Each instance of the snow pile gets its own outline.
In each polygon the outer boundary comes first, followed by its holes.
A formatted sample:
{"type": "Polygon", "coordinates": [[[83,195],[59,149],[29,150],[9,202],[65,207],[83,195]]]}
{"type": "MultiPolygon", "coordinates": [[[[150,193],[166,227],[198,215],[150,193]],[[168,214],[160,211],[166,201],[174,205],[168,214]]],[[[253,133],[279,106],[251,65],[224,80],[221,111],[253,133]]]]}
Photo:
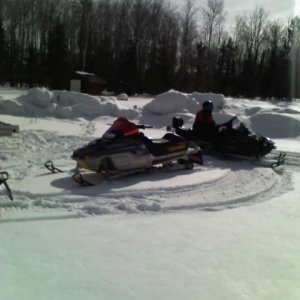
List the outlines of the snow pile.
{"type": "Polygon", "coordinates": [[[144,111],[150,113],[160,115],[167,115],[167,114],[187,112],[196,113],[202,107],[202,103],[209,100],[214,103],[215,110],[220,110],[225,102],[224,96],[220,94],[204,93],[205,94],[195,92],[190,94],[183,93],[175,90],[171,90],[159,95],[155,98],[151,102],[144,106],[144,111]]]}
{"type": "Polygon", "coordinates": [[[52,92],[43,87],[41,88],[33,88],[28,91],[27,95],[21,96],[20,99],[24,99],[25,103],[27,101],[33,105],[43,109],[48,107],[51,105],[53,94],[52,92]]]}
{"type": "Polygon", "coordinates": [[[54,91],[54,103],[56,106],[56,115],[60,117],[67,117],[71,118],[84,117],[88,119],[93,119],[102,116],[125,117],[130,119],[137,116],[137,112],[122,105],[118,103],[114,97],[97,96],[93,96],[74,92],[64,91],[54,91]]]}
{"type": "Polygon", "coordinates": [[[300,110],[299,105],[295,102],[291,103],[279,102],[272,102],[256,100],[226,98],[226,103],[224,106],[220,115],[214,114],[217,123],[220,116],[226,114],[237,115],[251,130],[260,135],[267,136],[271,138],[294,138],[300,136],[300,110]]]}
{"type": "Polygon", "coordinates": [[[252,125],[252,129],[256,132],[262,135],[267,136],[271,138],[294,138],[300,136],[300,118],[293,117],[293,115],[289,115],[272,113],[261,113],[253,115],[249,118],[252,125]]]}
{"type": "Polygon", "coordinates": [[[159,95],[155,98],[149,103],[144,106],[144,111],[154,114],[162,115],[174,113],[193,111],[193,112],[199,109],[197,102],[192,98],[188,95],[174,90],[171,90],[167,92],[159,95]]]}
{"type": "Polygon", "coordinates": [[[7,114],[23,116],[39,116],[44,117],[46,116],[53,117],[74,119],[79,117],[91,120],[101,116],[125,117],[131,119],[137,116],[138,113],[133,109],[130,109],[118,103],[114,97],[108,97],[102,96],[98,97],[80,93],[67,91],[50,91],[45,88],[34,88],[29,90],[27,94],[21,96],[15,99],[4,100],[0,102],[0,107],[3,112],[7,114]]]}

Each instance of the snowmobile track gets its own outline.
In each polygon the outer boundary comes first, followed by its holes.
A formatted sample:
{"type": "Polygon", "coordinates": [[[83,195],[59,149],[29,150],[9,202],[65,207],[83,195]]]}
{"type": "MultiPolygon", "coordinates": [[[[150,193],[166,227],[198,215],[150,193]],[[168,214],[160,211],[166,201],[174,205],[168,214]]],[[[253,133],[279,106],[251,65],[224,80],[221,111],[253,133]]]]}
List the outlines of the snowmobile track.
{"type": "MultiPolygon", "coordinates": [[[[53,133],[40,131],[38,136],[34,131],[19,132],[18,139],[6,138],[7,142],[6,147],[14,147],[17,141],[18,147],[18,152],[8,154],[3,161],[3,169],[8,170],[11,176],[9,184],[15,197],[13,203],[5,195],[1,195],[1,205],[3,209],[13,207],[44,209],[63,209],[75,211],[79,213],[100,214],[158,212],[164,213],[174,211],[199,209],[206,210],[215,210],[228,207],[235,207],[270,199],[278,194],[282,193],[292,185],[288,169],[292,167],[300,168],[300,153],[287,152],[286,163],[276,170],[255,166],[248,162],[222,160],[209,156],[205,157],[204,166],[198,166],[193,170],[189,170],[160,174],[143,174],[105,182],[93,187],[81,187],[72,181],[71,176],[68,172],[39,177],[40,182],[58,189],[55,193],[28,191],[27,187],[23,190],[17,186],[20,181],[25,180],[29,174],[35,174],[46,159],[61,160],[67,162],[69,153],[82,142],[82,138],[70,136],[59,136],[54,138],[53,133]],[[32,152],[37,146],[43,154],[43,157],[31,161],[32,152]],[[54,152],[49,152],[48,141],[54,141],[55,152],[57,156],[53,156],[54,152]],[[11,165],[14,160],[21,160],[25,163],[21,165],[11,165]],[[219,176],[212,176],[215,172],[219,176]],[[176,179],[179,175],[180,180],[176,179]]],[[[63,165],[57,165],[63,169],[75,167],[74,162],[63,165]]],[[[34,175],[28,180],[35,180],[34,175]]]]}
{"type": "Polygon", "coordinates": [[[286,191],[291,185],[290,174],[282,167],[276,170],[262,167],[253,167],[249,162],[240,163],[219,161],[212,158],[210,166],[200,166],[192,170],[147,174],[142,174],[110,181],[105,181],[95,186],[87,187],[81,187],[74,183],[68,173],[58,173],[40,177],[40,180],[52,180],[51,185],[59,184],[64,189],[52,194],[26,193],[18,190],[14,191],[15,199],[21,197],[28,203],[28,207],[63,209],[77,211],[79,215],[86,214],[103,214],[155,212],[166,213],[174,211],[201,210],[216,210],[252,204],[258,201],[264,201],[286,191]],[[71,184],[68,190],[63,182],[71,184]],[[205,176],[198,176],[200,172],[206,172],[205,176]],[[180,176],[180,181],[175,177],[180,176]]]}

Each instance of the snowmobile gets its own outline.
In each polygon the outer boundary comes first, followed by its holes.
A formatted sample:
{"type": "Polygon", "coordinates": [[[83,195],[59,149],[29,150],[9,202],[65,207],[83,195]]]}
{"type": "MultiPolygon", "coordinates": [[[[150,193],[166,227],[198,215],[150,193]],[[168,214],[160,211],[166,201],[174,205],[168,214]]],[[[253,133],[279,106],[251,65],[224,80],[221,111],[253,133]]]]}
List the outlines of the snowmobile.
{"type": "MultiPolygon", "coordinates": [[[[77,170],[87,170],[102,174],[106,179],[111,179],[126,175],[142,172],[149,171],[156,167],[169,170],[186,169],[193,169],[193,163],[202,164],[202,151],[197,145],[193,146],[189,146],[188,142],[183,138],[173,133],[166,133],[162,138],[154,139],[145,136],[139,129],[151,128],[151,126],[143,125],[137,125],[129,121],[125,118],[118,118],[112,125],[103,135],[102,137],[92,141],[86,145],[77,149],[73,152],[72,157],[77,163],[77,170]]],[[[80,172],[75,172],[72,179],[83,185],[88,184],[83,179],[80,172]]]]}
{"type": "Polygon", "coordinates": [[[209,138],[197,134],[197,136],[192,129],[185,128],[183,119],[175,116],[172,121],[172,128],[170,130],[183,137],[191,143],[198,145],[202,149],[204,154],[209,154],[230,157],[234,157],[252,161],[260,162],[262,165],[274,167],[278,166],[284,163],[286,152],[280,152],[273,156],[266,156],[276,149],[275,143],[270,138],[258,135],[252,132],[245,125],[236,115],[224,124],[218,125],[215,128],[214,134],[209,138]]]}

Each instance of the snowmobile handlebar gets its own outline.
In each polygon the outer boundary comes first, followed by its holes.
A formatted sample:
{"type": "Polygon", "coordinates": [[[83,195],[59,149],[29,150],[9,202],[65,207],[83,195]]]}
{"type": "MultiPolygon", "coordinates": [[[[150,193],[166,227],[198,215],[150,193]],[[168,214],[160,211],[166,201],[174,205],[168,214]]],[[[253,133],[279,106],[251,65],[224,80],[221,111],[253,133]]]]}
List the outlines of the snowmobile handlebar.
{"type": "Polygon", "coordinates": [[[239,117],[237,116],[239,115],[236,115],[234,116],[229,120],[226,122],[217,126],[220,128],[223,127],[232,127],[232,122],[239,117]]]}
{"type": "MultiPolygon", "coordinates": [[[[135,124],[136,127],[140,129],[154,128],[153,127],[152,125],[140,124],[135,124]]],[[[110,126],[114,124],[111,123],[106,124],[110,126]]]]}
{"type": "Polygon", "coordinates": [[[146,125],[140,124],[142,125],[138,124],[140,125],[136,125],[139,129],[143,129],[152,128],[154,127],[150,125],[146,125]]]}

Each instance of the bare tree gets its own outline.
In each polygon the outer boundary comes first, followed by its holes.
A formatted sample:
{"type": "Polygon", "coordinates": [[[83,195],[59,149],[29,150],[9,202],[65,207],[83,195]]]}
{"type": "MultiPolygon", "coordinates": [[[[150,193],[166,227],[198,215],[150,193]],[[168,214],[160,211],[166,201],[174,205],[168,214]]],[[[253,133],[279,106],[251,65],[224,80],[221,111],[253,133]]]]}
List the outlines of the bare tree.
{"type": "Polygon", "coordinates": [[[80,6],[80,15],[81,19],[80,21],[79,42],[78,40],[79,45],[81,62],[81,69],[85,71],[86,63],[87,53],[89,37],[90,35],[91,13],[93,10],[93,5],[92,0],[79,0],[80,6]]]}
{"type": "Polygon", "coordinates": [[[237,18],[236,34],[237,40],[238,38],[240,44],[243,44],[246,56],[250,56],[251,55],[254,59],[255,64],[258,60],[263,43],[266,39],[267,36],[266,33],[268,14],[262,7],[256,7],[252,13],[249,16],[245,14],[237,18]]]}
{"type": "Polygon", "coordinates": [[[190,76],[193,72],[195,67],[193,61],[196,54],[196,42],[198,34],[196,19],[196,16],[199,10],[199,8],[195,6],[195,0],[185,0],[185,5],[184,5],[180,20],[181,30],[181,36],[179,49],[180,53],[180,57],[179,68],[178,73],[179,87],[183,86],[187,86],[190,82],[190,76]]]}
{"type": "Polygon", "coordinates": [[[207,0],[207,6],[202,9],[203,29],[202,33],[203,33],[204,40],[206,44],[209,49],[212,47],[217,48],[219,47],[221,43],[224,30],[225,15],[224,10],[224,0],[207,0]]]}

